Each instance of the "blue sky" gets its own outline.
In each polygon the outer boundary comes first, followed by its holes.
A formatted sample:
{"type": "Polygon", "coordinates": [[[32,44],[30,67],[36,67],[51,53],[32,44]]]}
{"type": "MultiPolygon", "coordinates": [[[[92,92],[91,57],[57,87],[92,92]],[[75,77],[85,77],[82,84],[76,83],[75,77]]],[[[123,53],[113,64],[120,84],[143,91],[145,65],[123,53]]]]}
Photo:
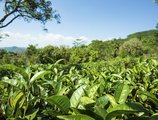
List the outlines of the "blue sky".
{"type": "Polygon", "coordinates": [[[72,45],[73,41],[78,38],[82,39],[87,43],[94,39],[98,39],[105,40],[113,38],[119,38],[119,37],[123,38],[130,34],[135,32],[148,30],[151,29],[155,29],[156,23],[158,23],[158,5],[154,4],[154,0],[53,0],[53,7],[60,13],[61,17],[61,24],[56,24],[55,20],[47,23],[46,26],[50,32],[46,33],[42,30],[42,26],[40,23],[32,21],[31,23],[26,23],[21,20],[17,20],[8,27],[1,30],[1,31],[10,33],[10,38],[5,38],[0,44],[0,46],[14,46],[12,45],[21,46],[26,46],[29,44],[37,44],[41,47],[49,44],[56,45],[72,45]]]}

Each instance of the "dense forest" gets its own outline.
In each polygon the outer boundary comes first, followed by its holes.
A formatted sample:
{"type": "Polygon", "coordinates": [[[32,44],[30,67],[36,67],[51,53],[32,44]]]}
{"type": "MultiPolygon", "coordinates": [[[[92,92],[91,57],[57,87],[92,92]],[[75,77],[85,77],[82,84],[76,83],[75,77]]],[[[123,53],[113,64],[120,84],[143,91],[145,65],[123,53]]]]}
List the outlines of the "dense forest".
{"type": "Polygon", "coordinates": [[[64,60],[59,63],[64,64],[77,64],[93,62],[107,61],[112,60],[129,58],[133,58],[142,57],[149,58],[153,57],[153,58],[157,57],[158,53],[158,30],[151,30],[147,31],[139,32],[132,34],[128,35],[128,37],[124,39],[118,38],[120,39],[114,39],[106,41],[98,40],[92,40],[92,42],[88,45],[84,45],[82,40],[76,40],[74,41],[74,45],[73,47],[69,47],[61,46],[59,47],[50,45],[43,48],[37,48],[39,47],[33,45],[29,45],[26,49],[22,48],[19,50],[15,47],[7,51],[7,49],[1,49],[0,52],[0,64],[12,64],[20,66],[22,65],[41,64],[53,64],[57,61],[61,59],[63,59],[64,60]],[[18,51],[16,52],[11,52],[13,51],[18,51]]]}

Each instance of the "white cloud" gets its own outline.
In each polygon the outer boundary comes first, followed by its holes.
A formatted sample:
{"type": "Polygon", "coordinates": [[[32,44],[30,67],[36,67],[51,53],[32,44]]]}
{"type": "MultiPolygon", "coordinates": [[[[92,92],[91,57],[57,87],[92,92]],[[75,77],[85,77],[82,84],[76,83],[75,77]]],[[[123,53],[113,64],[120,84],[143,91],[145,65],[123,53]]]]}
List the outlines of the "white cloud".
{"type": "Polygon", "coordinates": [[[90,41],[87,37],[83,36],[77,37],[70,36],[66,36],[59,34],[47,33],[43,34],[39,34],[35,35],[29,34],[16,33],[10,32],[4,32],[6,33],[10,36],[5,38],[0,42],[0,47],[19,46],[17,47],[26,47],[30,44],[36,45],[37,43],[38,45],[38,47],[43,47],[49,45],[59,46],[63,45],[68,46],[72,46],[74,41],[74,40],[78,39],[82,39],[86,44],[90,43],[90,41]]]}

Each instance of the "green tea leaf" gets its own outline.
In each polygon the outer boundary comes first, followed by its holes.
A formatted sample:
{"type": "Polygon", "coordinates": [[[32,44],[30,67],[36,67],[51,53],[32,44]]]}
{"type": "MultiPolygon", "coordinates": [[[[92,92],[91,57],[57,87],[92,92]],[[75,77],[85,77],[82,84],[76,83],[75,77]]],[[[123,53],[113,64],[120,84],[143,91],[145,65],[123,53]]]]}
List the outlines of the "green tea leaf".
{"type": "Polygon", "coordinates": [[[115,92],[114,97],[117,102],[121,104],[121,103],[125,103],[126,100],[128,95],[129,95],[129,94],[131,90],[129,86],[125,83],[121,83],[123,84],[118,85],[116,89],[115,88],[115,92]]]}
{"type": "Polygon", "coordinates": [[[76,114],[78,115],[73,115],[65,116],[67,115],[63,116],[59,116],[57,117],[63,120],[96,120],[91,117],[86,115],[80,114],[76,114]]]}
{"type": "Polygon", "coordinates": [[[34,117],[35,119],[37,112],[38,114],[39,109],[38,107],[38,109],[33,112],[33,113],[26,116],[24,117],[28,120],[34,120],[34,117]]]}
{"type": "Polygon", "coordinates": [[[109,100],[107,96],[101,96],[103,97],[99,97],[96,101],[96,105],[102,108],[104,108],[105,105],[108,104],[109,100]]]}
{"type": "Polygon", "coordinates": [[[95,84],[93,85],[89,88],[87,93],[90,98],[94,98],[97,91],[100,85],[101,84],[95,84]]]}
{"type": "MultiPolygon", "coordinates": [[[[9,99],[9,102],[11,107],[15,108],[20,99],[24,96],[23,92],[19,91],[15,92],[9,99]]],[[[21,106],[20,104],[19,108],[21,106]]]]}
{"type": "Polygon", "coordinates": [[[75,90],[70,99],[70,101],[71,107],[75,107],[76,108],[78,106],[80,99],[84,93],[84,89],[88,86],[87,85],[83,85],[81,86],[76,90],[75,90]]]}
{"type": "Polygon", "coordinates": [[[112,95],[109,94],[105,95],[109,98],[108,99],[113,107],[117,106],[118,105],[115,99],[112,95]]]}
{"type": "Polygon", "coordinates": [[[47,98],[46,97],[46,101],[52,105],[56,105],[60,110],[66,113],[68,113],[70,107],[70,103],[69,99],[65,96],[62,96],[54,95],[52,96],[51,96],[47,98]]]}
{"type": "Polygon", "coordinates": [[[94,112],[102,118],[104,119],[102,120],[105,120],[106,116],[108,112],[103,108],[97,106],[95,107],[94,108],[94,112]]]}
{"type": "Polygon", "coordinates": [[[4,70],[5,69],[11,70],[18,73],[22,75],[25,80],[28,80],[29,78],[28,74],[21,68],[18,67],[11,64],[4,64],[6,65],[1,65],[0,67],[0,71],[4,70]]]}
{"type": "Polygon", "coordinates": [[[81,97],[80,101],[82,105],[85,105],[94,103],[96,102],[92,99],[88,97],[84,96],[85,97],[81,97]]]}
{"type": "Polygon", "coordinates": [[[158,113],[156,113],[152,115],[150,119],[151,120],[158,120],[158,113]]]}
{"type": "Polygon", "coordinates": [[[49,74],[52,72],[50,71],[41,71],[37,73],[31,78],[30,83],[31,84],[35,81],[43,77],[44,75],[49,74]]]}
{"type": "Polygon", "coordinates": [[[136,113],[143,112],[147,114],[148,114],[148,112],[141,104],[137,103],[122,103],[124,104],[120,104],[115,107],[111,109],[110,109],[106,117],[106,120],[111,120],[111,119],[120,115],[123,115],[136,113]]]}
{"type": "Polygon", "coordinates": [[[158,108],[158,101],[157,97],[153,94],[147,91],[142,91],[138,93],[140,93],[140,94],[148,96],[147,97],[147,99],[151,100],[158,108]]]}

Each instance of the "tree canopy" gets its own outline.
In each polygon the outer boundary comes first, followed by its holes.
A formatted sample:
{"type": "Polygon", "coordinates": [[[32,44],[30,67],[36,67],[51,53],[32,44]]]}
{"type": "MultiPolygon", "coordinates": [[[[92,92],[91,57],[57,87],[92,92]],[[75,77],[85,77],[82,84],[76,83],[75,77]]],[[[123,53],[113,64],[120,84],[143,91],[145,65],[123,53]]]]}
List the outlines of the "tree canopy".
{"type": "Polygon", "coordinates": [[[6,27],[12,23],[12,22],[18,18],[20,18],[24,19],[24,21],[30,22],[31,20],[35,20],[41,22],[43,24],[44,24],[48,21],[54,19],[56,19],[59,24],[60,22],[60,16],[52,7],[52,2],[49,0],[0,0],[0,3],[2,3],[4,7],[3,8],[3,14],[1,18],[0,19],[0,28],[2,28],[6,27]]]}

